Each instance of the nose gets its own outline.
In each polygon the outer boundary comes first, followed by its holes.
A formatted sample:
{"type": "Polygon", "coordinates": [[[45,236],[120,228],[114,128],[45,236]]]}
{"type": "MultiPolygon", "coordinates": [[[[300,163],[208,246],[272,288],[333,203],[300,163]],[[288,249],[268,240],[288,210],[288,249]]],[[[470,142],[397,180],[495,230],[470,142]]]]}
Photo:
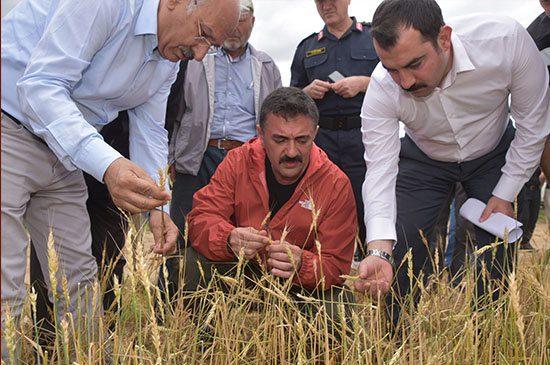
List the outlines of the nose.
{"type": "Polygon", "coordinates": [[[200,44],[191,47],[193,51],[194,56],[194,60],[198,61],[202,61],[205,56],[209,50],[210,47],[207,45],[200,44]]]}
{"type": "Polygon", "coordinates": [[[409,72],[405,70],[401,70],[399,73],[400,84],[404,89],[408,89],[416,83],[416,80],[414,76],[409,72]]]}
{"type": "Polygon", "coordinates": [[[292,158],[296,157],[299,153],[295,142],[290,140],[286,153],[288,157],[292,158]]]}

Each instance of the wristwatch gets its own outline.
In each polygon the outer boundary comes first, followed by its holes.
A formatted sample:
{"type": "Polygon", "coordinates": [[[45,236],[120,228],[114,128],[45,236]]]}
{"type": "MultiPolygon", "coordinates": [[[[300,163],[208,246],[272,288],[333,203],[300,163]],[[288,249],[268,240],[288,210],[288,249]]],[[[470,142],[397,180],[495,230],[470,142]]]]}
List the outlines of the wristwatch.
{"type": "Polygon", "coordinates": [[[388,262],[394,267],[394,261],[392,256],[388,253],[382,250],[376,249],[368,249],[366,252],[366,256],[375,256],[380,258],[388,262]]]}

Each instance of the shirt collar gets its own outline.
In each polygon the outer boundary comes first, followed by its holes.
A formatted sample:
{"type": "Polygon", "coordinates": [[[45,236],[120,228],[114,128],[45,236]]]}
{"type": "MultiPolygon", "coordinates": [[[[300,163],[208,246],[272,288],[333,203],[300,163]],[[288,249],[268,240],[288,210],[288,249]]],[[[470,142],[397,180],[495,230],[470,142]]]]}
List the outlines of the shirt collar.
{"type": "Polygon", "coordinates": [[[241,61],[249,58],[251,54],[250,48],[248,42],[246,45],[246,49],[244,53],[238,57],[234,59],[232,59],[226,51],[221,47],[218,49],[217,56],[224,57],[230,62],[233,63],[237,63],[241,61]]]}
{"type": "Polygon", "coordinates": [[[158,27],[158,14],[159,0],[144,0],[140,9],[134,29],[134,35],[146,35],[148,34],[157,35],[158,27]]]}
{"type": "Polygon", "coordinates": [[[458,74],[464,72],[475,70],[475,67],[471,61],[466,49],[463,44],[458,35],[453,32],[451,35],[451,42],[453,49],[453,65],[450,71],[443,81],[441,87],[443,89],[447,88],[453,84],[458,74]]]}
{"type": "MultiPolygon", "coordinates": [[[[352,19],[352,24],[348,30],[342,35],[341,39],[345,37],[351,33],[353,31],[357,32],[361,32],[363,31],[363,27],[362,23],[357,23],[356,18],[352,16],[353,17],[349,17],[352,19]]],[[[322,30],[318,33],[318,37],[317,38],[319,42],[322,39],[327,36],[331,36],[332,38],[336,38],[329,31],[327,25],[325,25],[322,30]]]]}

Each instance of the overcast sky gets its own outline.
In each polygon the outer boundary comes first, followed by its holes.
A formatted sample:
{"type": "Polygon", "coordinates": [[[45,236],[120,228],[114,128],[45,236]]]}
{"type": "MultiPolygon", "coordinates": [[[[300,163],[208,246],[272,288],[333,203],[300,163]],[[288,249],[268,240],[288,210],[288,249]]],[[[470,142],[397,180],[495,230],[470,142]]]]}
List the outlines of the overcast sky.
{"type": "MultiPolygon", "coordinates": [[[[290,66],[294,52],[298,43],[305,37],[322,29],[323,24],[318,14],[313,0],[253,0],[255,5],[256,25],[252,34],[251,43],[257,48],[265,51],[272,56],[279,67],[282,75],[284,85],[288,85],[290,77],[290,66]]],[[[538,0],[439,0],[438,2],[443,10],[443,14],[446,19],[456,16],[478,12],[501,14],[511,16],[525,26],[529,25],[532,20],[543,11],[538,0]]],[[[350,15],[356,16],[359,21],[370,21],[377,6],[381,1],[377,0],[351,0],[350,15]]],[[[2,15],[4,14],[20,0],[1,0],[2,15]]]]}

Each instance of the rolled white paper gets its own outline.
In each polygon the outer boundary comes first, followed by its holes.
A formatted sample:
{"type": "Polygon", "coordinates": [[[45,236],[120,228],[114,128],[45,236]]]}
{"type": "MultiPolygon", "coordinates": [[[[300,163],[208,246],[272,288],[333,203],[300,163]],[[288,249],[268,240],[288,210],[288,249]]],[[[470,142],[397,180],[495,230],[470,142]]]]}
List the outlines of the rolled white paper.
{"type": "Polygon", "coordinates": [[[475,225],[503,240],[507,231],[508,233],[508,242],[511,243],[516,242],[523,234],[522,223],[499,212],[491,214],[491,215],[485,222],[479,222],[479,219],[486,206],[486,204],[474,198],[470,198],[464,203],[460,209],[461,216],[475,225]]]}

